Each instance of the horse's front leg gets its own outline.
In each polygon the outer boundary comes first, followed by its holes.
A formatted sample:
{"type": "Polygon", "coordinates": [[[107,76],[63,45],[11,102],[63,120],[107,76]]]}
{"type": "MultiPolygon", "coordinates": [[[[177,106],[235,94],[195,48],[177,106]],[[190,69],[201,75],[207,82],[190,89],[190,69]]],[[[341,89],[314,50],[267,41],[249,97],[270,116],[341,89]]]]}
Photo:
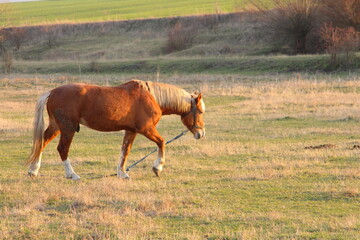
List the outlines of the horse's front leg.
{"type": "Polygon", "coordinates": [[[158,147],[158,157],[155,161],[153,168],[154,173],[159,177],[161,172],[163,169],[163,165],[165,162],[165,142],[158,132],[155,127],[153,128],[152,128],[145,133],[144,134],[148,139],[156,143],[158,147]]]}
{"type": "Polygon", "coordinates": [[[117,175],[119,178],[128,179],[129,177],[129,176],[126,172],[126,163],[127,157],[129,153],[137,133],[129,131],[125,131],[125,135],[123,140],[123,144],[122,144],[120,160],[117,171],[117,175]]]}

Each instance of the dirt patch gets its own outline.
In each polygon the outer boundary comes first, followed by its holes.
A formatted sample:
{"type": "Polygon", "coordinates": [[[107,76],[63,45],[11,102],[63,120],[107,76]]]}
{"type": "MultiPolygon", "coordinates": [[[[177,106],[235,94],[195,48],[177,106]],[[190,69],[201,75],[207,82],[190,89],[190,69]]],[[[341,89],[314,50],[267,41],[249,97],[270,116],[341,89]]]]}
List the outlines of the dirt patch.
{"type": "Polygon", "coordinates": [[[352,150],[356,149],[360,149],[360,145],[355,145],[350,149],[352,150]]]}
{"type": "Polygon", "coordinates": [[[306,149],[329,149],[337,147],[335,146],[337,145],[329,144],[324,144],[316,146],[310,146],[304,148],[306,149]]]}

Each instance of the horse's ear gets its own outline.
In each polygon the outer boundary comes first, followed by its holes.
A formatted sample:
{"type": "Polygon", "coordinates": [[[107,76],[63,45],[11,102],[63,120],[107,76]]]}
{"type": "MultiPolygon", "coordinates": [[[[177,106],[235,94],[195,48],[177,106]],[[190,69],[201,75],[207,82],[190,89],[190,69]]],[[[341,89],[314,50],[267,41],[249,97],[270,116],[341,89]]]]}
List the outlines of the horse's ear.
{"type": "Polygon", "coordinates": [[[196,101],[197,103],[200,102],[201,98],[202,100],[202,93],[199,93],[197,97],[196,96],[196,101]]]}
{"type": "Polygon", "coordinates": [[[197,92],[199,91],[195,91],[195,92],[191,94],[191,97],[195,99],[196,99],[199,93],[197,92]]]}

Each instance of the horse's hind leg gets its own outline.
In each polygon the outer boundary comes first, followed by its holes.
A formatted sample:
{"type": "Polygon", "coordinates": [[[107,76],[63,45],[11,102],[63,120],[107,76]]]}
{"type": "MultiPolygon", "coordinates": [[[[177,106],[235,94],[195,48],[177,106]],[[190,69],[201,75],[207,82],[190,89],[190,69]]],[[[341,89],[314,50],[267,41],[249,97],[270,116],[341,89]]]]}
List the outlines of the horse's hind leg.
{"type": "Polygon", "coordinates": [[[75,173],[72,167],[68,158],[68,154],[71,143],[75,133],[75,131],[71,131],[66,129],[62,130],[60,130],[61,132],[60,142],[59,143],[57,149],[63,162],[65,170],[65,177],[73,180],[79,180],[80,176],[75,173]]]}
{"type": "Polygon", "coordinates": [[[158,147],[158,157],[155,161],[153,168],[154,173],[159,177],[160,174],[163,169],[163,165],[165,162],[165,142],[158,132],[155,127],[154,127],[142,134],[150,140],[156,143],[158,147]]]}
{"type": "Polygon", "coordinates": [[[129,177],[129,176],[126,172],[126,163],[127,157],[129,153],[137,133],[129,131],[125,131],[125,135],[123,140],[122,149],[121,147],[122,154],[121,152],[120,160],[117,171],[117,176],[120,178],[128,179],[129,177]]]}
{"type": "Polygon", "coordinates": [[[45,130],[44,135],[44,140],[42,148],[39,156],[37,160],[30,165],[28,172],[31,177],[36,177],[40,168],[41,164],[42,153],[44,149],[50,141],[54,139],[59,133],[59,130],[55,122],[50,119],[50,123],[47,129],[45,130]]]}

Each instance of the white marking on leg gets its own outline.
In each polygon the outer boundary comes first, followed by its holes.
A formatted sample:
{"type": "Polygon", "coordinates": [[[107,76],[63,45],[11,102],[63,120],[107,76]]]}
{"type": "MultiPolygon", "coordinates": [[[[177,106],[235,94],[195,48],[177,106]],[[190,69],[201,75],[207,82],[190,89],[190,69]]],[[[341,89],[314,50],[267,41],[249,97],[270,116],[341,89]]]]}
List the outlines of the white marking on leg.
{"type": "Polygon", "coordinates": [[[65,170],[65,174],[66,178],[68,178],[74,180],[79,180],[80,178],[80,176],[75,173],[70,163],[70,160],[68,159],[66,159],[63,163],[65,170]]]}
{"type": "Polygon", "coordinates": [[[158,150],[158,157],[155,161],[153,166],[158,170],[161,171],[163,170],[163,165],[165,161],[165,157],[163,152],[162,154],[160,150],[158,150]]]}
{"type": "Polygon", "coordinates": [[[31,176],[37,176],[41,165],[42,152],[41,152],[37,160],[38,161],[36,161],[30,165],[28,172],[31,176]]]}
{"type": "Polygon", "coordinates": [[[122,151],[120,158],[120,159],[117,169],[117,177],[124,179],[129,179],[130,177],[126,172],[126,170],[121,168],[121,165],[124,160],[125,156],[124,152],[122,151]]]}

